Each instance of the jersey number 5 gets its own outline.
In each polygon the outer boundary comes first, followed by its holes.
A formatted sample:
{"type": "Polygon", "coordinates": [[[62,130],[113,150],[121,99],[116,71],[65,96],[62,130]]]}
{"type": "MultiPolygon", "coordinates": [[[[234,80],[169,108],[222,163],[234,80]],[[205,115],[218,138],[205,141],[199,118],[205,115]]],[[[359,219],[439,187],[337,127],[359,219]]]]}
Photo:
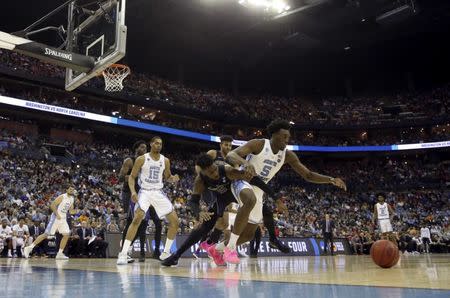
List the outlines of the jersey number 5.
{"type": "Polygon", "coordinates": [[[269,174],[271,169],[272,169],[272,166],[268,165],[265,165],[262,170],[261,172],[261,176],[264,177],[268,177],[269,174]]]}

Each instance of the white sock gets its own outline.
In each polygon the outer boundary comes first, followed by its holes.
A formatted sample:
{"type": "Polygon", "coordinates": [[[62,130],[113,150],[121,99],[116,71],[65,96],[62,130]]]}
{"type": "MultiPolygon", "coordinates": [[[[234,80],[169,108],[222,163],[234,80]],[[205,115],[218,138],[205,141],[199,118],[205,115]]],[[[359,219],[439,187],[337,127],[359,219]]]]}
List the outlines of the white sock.
{"type": "Polygon", "coordinates": [[[8,254],[11,254],[11,249],[8,249],[8,254]]]}
{"type": "Polygon", "coordinates": [[[58,252],[58,254],[63,254],[63,249],[59,249],[58,252]]]}
{"type": "Polygon", "coordinates": [[[237,243],[237,241],[239,237],[240,236],[233,233],[231,233],[230,239],[228,244],[227,246],[228,248],[233,250],[236,249],[237,243]]]}
{"type": "Polygon", "coordinates": [[[128,252],[128,248],[129,249],[131,245],[131,241],[126,239],[124,242],[122,249],[122,251],[120,252],[124,253],[128,252]]]}
{"type": "Polygon", "coordinates": [[[217,249],[215,250],[222,251],[223,251],[225,247],[225,246],[224,242],[221,242],[217,244],[215,248],[217,249]]]}
{"type": "Polygon", "coordinates": [[[165,254],[166,253],[170,253],[170,249],[174,240],[175,239],[171,239],[167,238],[166,241],[164,249],[165,254]]]}

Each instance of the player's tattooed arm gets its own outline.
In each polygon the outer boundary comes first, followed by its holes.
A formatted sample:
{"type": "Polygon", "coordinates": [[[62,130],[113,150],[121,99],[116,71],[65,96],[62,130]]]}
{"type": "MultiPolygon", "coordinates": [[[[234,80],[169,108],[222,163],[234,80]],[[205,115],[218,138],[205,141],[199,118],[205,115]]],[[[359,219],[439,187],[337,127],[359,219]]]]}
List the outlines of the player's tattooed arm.
{"type": "Polygon", "coordinates": [[[123,182],[128,180],[129,176],[129,175],[126,174],[132,169],[133,165],[131,158],[126,158],[128,159],[125,159],[120,170],[119,175],[119,182],[123,182]]]}
{"type": "Polygon", "coordinates": [[[339,178],[335,178],[317,173],[310,170],[300,162],[297,155],[293,152],[287,149],[286,154],[286,158],[285,163],[289,164],[297,174],[298,174],[304,179],[309,182],[319,184],[332,184],[342,189],[347,190],[346,184],[343,180],[339,178]]]}
{"type": "Polygon", "coordinates": [[[196,176],[193,187],[193,192],[190,199],[187,201],[187,205],[191,210],[193,214],[197,219],[199,218],[200,210],[200,200],[201,196],[200,194],[204,192],[205,188],[204,183],[200,176],[196,176]]]}

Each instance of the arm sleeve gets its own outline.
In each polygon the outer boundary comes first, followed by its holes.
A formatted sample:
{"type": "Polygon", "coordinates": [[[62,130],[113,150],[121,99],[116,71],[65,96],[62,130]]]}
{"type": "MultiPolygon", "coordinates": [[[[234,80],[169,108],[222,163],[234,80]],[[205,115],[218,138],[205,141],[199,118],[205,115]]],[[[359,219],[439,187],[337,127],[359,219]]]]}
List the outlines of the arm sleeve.
{"type": "Polygon", "coordinates": [[[270,197],[274,199],[276,198],[276,195],[272,188],[262,181],[262,179],[257,176],[256,176],[251,179],[250,184],[258,187],[266,193],[270,197]]]}

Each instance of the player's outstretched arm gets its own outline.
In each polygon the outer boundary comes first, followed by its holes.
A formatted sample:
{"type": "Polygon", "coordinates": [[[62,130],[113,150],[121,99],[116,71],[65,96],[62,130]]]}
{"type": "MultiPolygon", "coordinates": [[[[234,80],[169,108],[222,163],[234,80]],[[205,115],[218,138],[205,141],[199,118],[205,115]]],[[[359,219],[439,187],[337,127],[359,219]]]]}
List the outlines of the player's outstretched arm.
{"type": "Polygon", "coordinates": [[[289,150],[286,150],[286,159],[285,163],[289,164],[294,170],[298,174],[304,179],[309,182],[319,184],[332,184],[342,189],[347,190],[346,185],[343,180],[339,178],[335,178],[328,176],[322,175],[315,172],[311,171],[305,166],[301,163],[296,154],[289,150]]]}

